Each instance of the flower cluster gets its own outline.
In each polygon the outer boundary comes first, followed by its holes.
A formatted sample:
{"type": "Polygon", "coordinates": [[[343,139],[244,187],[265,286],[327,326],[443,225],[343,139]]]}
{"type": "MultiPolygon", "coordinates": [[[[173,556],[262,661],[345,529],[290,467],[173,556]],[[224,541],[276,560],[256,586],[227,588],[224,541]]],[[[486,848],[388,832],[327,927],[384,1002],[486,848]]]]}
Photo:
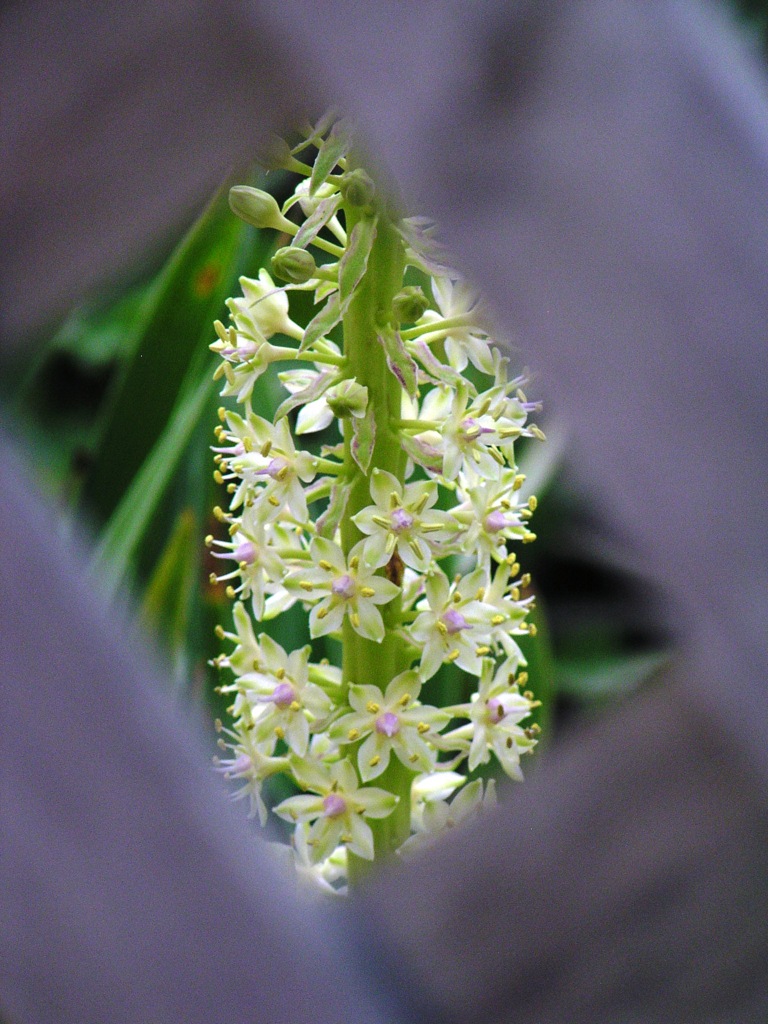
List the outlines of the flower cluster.
{"type": "Polygon", "coordinates": [[[214,662],[232,675],[219,689],[232,696],[232,726],[220,728],[221,772],[243,784],[236,795],[249,797],[252,814],[268,819],[262,786],[274,774],[288,774],[300,792],[273,806],[274,813],[294,825],[296,864],[321,880],[338,879],[347,858],[368,860],[401,845],[405,850],[493,800],[492,787],[456,771],[464,764],[470,773],[494,756],[509,777],[520,778],[520,756],[534,747],[538,728],[521,724],[535,705],[516,638],[531,633],[529,580],[509,546],[534,540],[529,524],[536,499],[520,500],[523,478],[515,464],[515,441],[544,435],[528,418],[538,407],[525,398],[523,378],[508,375],[508,361],[490,342],[482,306],[471,288],[442,262],[428,225],[418,219],[397,220],[377,197],[374,182],[354,161],[346,124],[341,122],[311,130],[296,149],[282,154],[282,165],[303,177],[282,210],[269,194],[243,186],[232,191],[232,210],[259,228],[272,228],[291,238],[256,280],[241,278],[243,296],[229,300],[230,325],[215,324],[222,394],[237,405],[219,410],[214,477],[228,491],[228,507],[214,510],[227,537],[206,539],[213,555],[230,566],[211,581],[225,581],[234,605],[233,630],[218,633],[230,646],[214,662]],[[310,646],[289,653],[253,623],[268,621],[297,603],[307,611],[311,638],[332,637],[342,643],[342,665],[312,660],[310,646]],[[442,666],[453,663],[478,682],[466,702],[435,707],[422,698],[442,666]],[[277,373],[286,395],[271,422],[253,410],[254,385],[273,364],[291,364],[277,373]],[[304,328],[289,317],[290,294],[309,291],[317,312],[304,328]],[[298,448],[298,438],[336,429],[329,445],[298,448]],[[315,150],[313,167],[299,158],[315,150]]]}

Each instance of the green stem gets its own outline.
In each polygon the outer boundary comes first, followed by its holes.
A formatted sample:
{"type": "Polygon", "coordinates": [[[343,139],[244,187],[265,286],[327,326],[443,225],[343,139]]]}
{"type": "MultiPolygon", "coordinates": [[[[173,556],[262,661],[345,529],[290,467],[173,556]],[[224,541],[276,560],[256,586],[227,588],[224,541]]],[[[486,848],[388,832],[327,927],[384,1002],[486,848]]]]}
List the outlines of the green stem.
{"type": "MultiPolygon", "coordinates": [[[[387,471],[403,482],[407,458],[393,423],[400,415],[402,391],[399,381],[388,369],[385,350],[377,340],[377,333],[391,322],[392,299],[402,286],[405,256],[402,240],[383,212],[378,218],[377,233],[369,258],[366,272],[358,286],[343,319],[344,351],[349,376],[368,389],[368,400],[375,413],[375,443],[368,473],[363,473],[352,458],[352,424],[347,420],[344,430],[344,464],[350,490],[346,512],[341,528],[342,547],[346,555],[363,536],[352,521],[353,516],[371,503],[370,480],[374,467],[387,471]]],[[[405,643],[398,635],[402,610],[401,598],[397,597],[381,609],[387,633],[380,645],[358,635],[346,618],[343,628],[342,685],[346,688],[352,683],[373,684],[384,690],[392,678],[409,666],[405,643]]],[[[388,857],[410,833],[410,785],[413,774],[393,756],[388,768],[376,781],[376,785],[398,795],[399,805],[390,817],[370,823],[373,830],[376,859],[388,857]]],[[[354,886],[366,872],[368,865],[350,854],[349,885],[354,886]]],[[[349,208],[346,226],[349,235],[362,214],[349,208]]]]}

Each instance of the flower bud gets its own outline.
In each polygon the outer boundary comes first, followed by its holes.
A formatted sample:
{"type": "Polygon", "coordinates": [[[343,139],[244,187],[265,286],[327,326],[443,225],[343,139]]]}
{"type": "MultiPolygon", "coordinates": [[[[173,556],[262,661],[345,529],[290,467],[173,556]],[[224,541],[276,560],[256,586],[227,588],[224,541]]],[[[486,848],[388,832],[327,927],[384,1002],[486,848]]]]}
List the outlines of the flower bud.
{"type": "Polygon", "coordinates": [[[343,419],[351,417],[362,418],[365,414],[368,401],[368,388],[358,384],[355,379],[346,379],[328,390],[325,397],[327,405],[338,419],[343,419]]]}
{"type": "Polygon", "coordinates": [[[247,223],[259,229],[270,228],[292,234],[296,233],[296,226],[282,214],[276,201],[269,193],[249,186],[235,186],[230,189],[229,196],[229,204],[233,213],[247,223]]]}
{"type": "Polygon", "coordinates": [[[358,168],[345,174],[342,180],[340,189],[345,202],[353,208],[365,208],[370,206],[375,196],[375,184],[368,174],[362,169],[358,168]]]}
{"type": "Polygon", "coordinates": [[[287,246],[278,250],[272,258],[271,264],[274,274],[281,279],[296,284],[304,284],[316,275],[316,266],[315,261],[311,254],[302,248],[294,246],[287,246]]]}
{"type": "Polygon", "coordinates": [[[420,287],[416,286],[406,286],[394,296],[392,307],[395,318],[398,323],[416,323],[429,307],[429,301],[420,287]]]}

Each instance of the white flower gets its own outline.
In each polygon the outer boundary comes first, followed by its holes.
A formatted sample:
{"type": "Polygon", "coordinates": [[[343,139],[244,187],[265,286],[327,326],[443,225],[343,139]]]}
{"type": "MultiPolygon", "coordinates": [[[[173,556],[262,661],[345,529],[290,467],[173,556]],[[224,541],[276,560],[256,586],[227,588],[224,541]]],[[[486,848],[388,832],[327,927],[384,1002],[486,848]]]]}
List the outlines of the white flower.
{"type": "Polygon", "coordinates": [[[371,565],[364,560],[364,541],[355,545],[347,560],[338,545],[324,538],[315,537],[309,546],[314,568],[294,572],[283,582],[286,589],[303,592],[302,597],[308,601],[316,601],[310,615],[310,636],[315,637],[336,632],[341,628],[345,615],[349,617],[353,629],[362,636],[380,643],[385,634],[384,624],[377,605],[386,604],[400,592],[398,586],[375,573],[387,558],[371,565]]]}
{"type": "Polygon", "coordinates": [[[369,491],[376,504],[365,508],[353,517],[353,521],[363,533],[370,537],[365,546],[366,557],[378,563],[385,555],[390,558],[395,549],[404,564],[419,572],[426,572],[439,548],[439,541],[449,537],[456,531],[452,519],[447,513],[431,509],[438,499],[437,485],[433,481],[412,483],[404,486],[390,473],[374,468],[369,491]]]}
{"type": "Polygon", "coordinates": [[[409,632],[416,646],[421,648],[420,674],[423,681],[432,677],[444,661],[455,662],[470,674],[479,675],[482,655],[488,651],[485,645],[489,642],[493,609],[484,604],[481,599],[487,582],[486,572],[480,567],[451,586],[442,570],[437,568],[426,577],[425,586],[427,608],[422,611],[423,601],[417,607],[420,611],[409,632]]]}
{"type": "Polygon", "coordinates": [[[434,732],[438,732],[449,722],[449,715],[435,707],[420,705],[417,700],[421,687],[418,672],[408,670],[395,677],[389,684],[385,692],[373,685],[351,685],[348,694],[349,703],[354,710],[336,721],[330,731],[331,739],[341,743],[353,743],[363,739],[358,751],[358,767],[363,781],[368,781],[380,775],[387,768],[392,751],[406,767],[412,770],[431,771],[435,762],[435,753],[426,742],[434,732]]]}
{"type": "Polygon", "coordinates": [[[360,787],[355,770],[347,760],[324,765],[293,758],[292,763],[295,775],[300,784],[313,793],[290,797],[275,807],[275,813],[286,820],[294,822],[314,822],[307,831],[306,844],[310,851],[309,860],[315,864],[328,858],[340,843],[359,857],[372,860],[374,855],[373,833],[364,818],[383,818],[392,813],[398,801],[397,796],[375,787],[360,787]]]}
{"type": "Polygon", "coordinates": [[[491,659],[484,659],[478,692],[473,695],[470,703],[451,709],[457,715],[468,715],[470,722],[446,735],[445,739],[450,742],[469,742],[468,767],[470,771],[489,761],[491,751],[495,754],[507,775],[521,781],[520,754],[534,746],[535,742],[518,723],[529,715],[536,703],[520,693],[514,682],[515,663],[507,660],[497,668],[491,659]]]}
{"type": "Polygon", "coordinates": [[[283,739],[296,754],[303,757],[307,751],[311,728],[319,728],[333,709],[333,701],[317,684],[309,682],[308,673],[309,645],[288,655],[282,647],[266,634],[259,636],[260,654],[253,671],[240,675],[238,686],[251,705],[253,732],[257,740],[263,742],[276,738],[283,739]]]}

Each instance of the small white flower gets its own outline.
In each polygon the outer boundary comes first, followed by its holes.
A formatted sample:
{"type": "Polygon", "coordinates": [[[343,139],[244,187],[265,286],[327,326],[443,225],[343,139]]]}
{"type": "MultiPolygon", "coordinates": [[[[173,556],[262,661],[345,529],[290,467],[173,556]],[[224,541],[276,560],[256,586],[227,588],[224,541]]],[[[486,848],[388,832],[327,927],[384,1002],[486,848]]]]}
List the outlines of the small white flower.
{"type": "Polygon", "coordinates": [[[378,563],[385,555],[390,558],[395,549],[404,564],[419,572],[426,572],[439,548],[441,540],[449,538],[455,531],[455,524],[447,513],[432,509],[438,498],[437,485],[433,480],[402,485],[391,473],[374,468],[369,491],[376,505],[368,506],[354,516],[353,520],[360,530],[370,538],[365,545],[366,557],[378,563]]]}
{"type": "Polygon", "coordinates": [[[310,614],[310,636],[315,637],[337,632],[341,627],[345,616],[349,617],[353,629],[362,636],[380,643],[385,634],[384,624],[377,605],[386,604],[400,592],[397,585],[374,573],[387,559],[371,564],[364,560],[364,542],[360,542],[351,549],[348,560],[338,545],[324,538],[313,538],[310,546],[313,568],[292,573],[284,582],[286,589],[300,592],[305,601],[315,601],[310,614]]]}
{"type": "Polygon", "coordinates": [[[290,797],[275,807],[275,813],[286,820],[294,822],[312,822],[306,834],[306,845],[309,849],[309,859],[315,865],[331,855],[338,845],[342,844],[359,857],[372,860],[374,855],[373,833],[364,818],[383,818],[392,813],[398,801],[397,796],[375,787],[360,787],[355,770],[347,760],[325,765],[292,758],[294,773],[299,783],[313,793],[290,797]]]}
{"type": "Polygon", "coordinates": [[[417,672],[408,670],[395,677],[388,685],[385,692],[373,685],[353,685],[349,687],[348,700],[353,710],[336,721],[330,731],[331,738],[340,743],[351,743],[363,740],[358,752],[358,766],[361,777],[366,782],[380,775],[387,768],[392,751],[406,767],[412,770],[432,771],[435,761],[435,752],[426,742],[434,732],[438,732],[449,722],[449,715],[435,707],[420,705],[417,700],[421,685],[417,672]]]}
{"type": "Polygon", "coordinates": [[[470,674],[479,675],[484,649],[490,639],[491,621],[494,611],[480,599],[487,583],[485,569],[479,568],[452,585],[440,569],[436,569],[426,577],[425,586],[427,608],[423,609],[423,601],[416,608],[421,611],[408,631],[416,646],[421,648],[420,674],[423,681],[432,677],[444,661],[455,662],[470,674]]]}

